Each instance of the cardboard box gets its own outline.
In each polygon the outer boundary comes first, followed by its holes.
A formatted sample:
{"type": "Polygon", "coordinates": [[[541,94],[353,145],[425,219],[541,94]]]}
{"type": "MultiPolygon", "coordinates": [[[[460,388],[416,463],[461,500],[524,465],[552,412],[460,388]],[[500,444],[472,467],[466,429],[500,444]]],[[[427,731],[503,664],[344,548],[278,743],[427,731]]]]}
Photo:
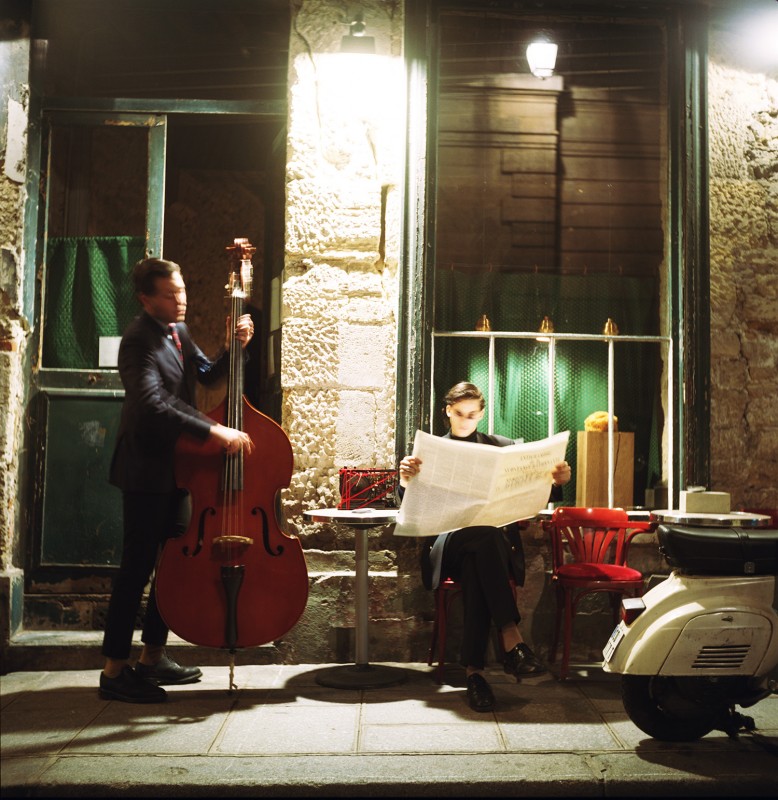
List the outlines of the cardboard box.
{"type": "MultiPolygon", "coordinates": [[[[582,507],[608,507],[608,432],[579,432],[577,438],[576,505],[582,507]]],[[[634,505],[633,493],[634,483],[634,432],[616,432],[614,436],[614,507],[629,507],[634,505]]]]}
{"type": "Polygon", "coordinates": [[[701,513],[728,514],[731,509],[730,494],[725,492],[691,491],[680,491],[679,506],[680,511],[690,513],[696,512],[701,513]]]}

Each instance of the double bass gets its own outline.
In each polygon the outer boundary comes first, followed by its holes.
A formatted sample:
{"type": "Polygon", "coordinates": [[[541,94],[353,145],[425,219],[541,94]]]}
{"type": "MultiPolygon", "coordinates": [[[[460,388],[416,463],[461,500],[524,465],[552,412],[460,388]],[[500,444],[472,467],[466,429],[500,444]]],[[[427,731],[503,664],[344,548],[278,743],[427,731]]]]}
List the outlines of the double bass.
{"type": "Polygon", "coordinates": [[[236,649],[257,646],[279,639],[295,625],[307,604],[308,574],[299,538],[285,533],[279,492],[290,484],[293,465],[292,447],[285,432],[278,424],[252,406],[243,395],[244,355],[233,325],[242,314],[251,291],[252,273],[251,256],[255,250],[247,239],[234,239],[234,246],[226,248],[233,262],[227,286],[233,324],[229,352],[229,372],[226,398],[208,416],[218,423],[247,432],[254,444],[252,451],[226,454],[212,437],[203,442],[183,433],[176,445],[175,471],[177,486],[188,493],[191,500],[191,517],[184,534],[166,541],[157,566],[156,591],[159,612],[171,631],[190,643],[229,650],[231,657],[230,689],[236,649]]]}

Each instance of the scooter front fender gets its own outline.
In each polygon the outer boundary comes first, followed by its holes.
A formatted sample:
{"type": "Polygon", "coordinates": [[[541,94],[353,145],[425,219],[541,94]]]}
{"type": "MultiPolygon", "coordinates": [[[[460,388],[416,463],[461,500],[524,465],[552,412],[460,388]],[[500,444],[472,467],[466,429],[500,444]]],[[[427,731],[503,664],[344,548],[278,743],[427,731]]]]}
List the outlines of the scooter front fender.
{"type": "Polygon", "coordinates": [[[706,676],[729,675],[766,675],[778,665],[778,614],[774,607],[775,577],[688,576],[673,572],[667,579],[644,595],[645,610],[629,625],[621,621],[604,650],[604,671],[616,673],[642,675],[706,676]]]}

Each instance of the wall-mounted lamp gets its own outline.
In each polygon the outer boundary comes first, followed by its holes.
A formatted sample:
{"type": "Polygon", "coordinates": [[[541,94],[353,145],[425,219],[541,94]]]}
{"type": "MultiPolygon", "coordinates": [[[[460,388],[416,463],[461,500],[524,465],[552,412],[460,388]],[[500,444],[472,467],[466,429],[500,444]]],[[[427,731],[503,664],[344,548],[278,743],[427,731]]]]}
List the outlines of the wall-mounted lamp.
{"type": "Polygon", "coordinates": [[[528,45],[526,52],[526,57],[531,71],[534,76],[544,79],[552,76],[555,68],[558,47],[556,43],[552,42],[547,34],[541,33],[533,42],[528,45]]]}
{"type": "Polygon", "coordinates": [[[366,25],[364,21],[362,12],[357,12],[349,24],[349,31],[348,35],[342,37],[340,52],[342,53],[375,54],[375,41],[374,37],[365,35],[366,29],[366,25]]]}

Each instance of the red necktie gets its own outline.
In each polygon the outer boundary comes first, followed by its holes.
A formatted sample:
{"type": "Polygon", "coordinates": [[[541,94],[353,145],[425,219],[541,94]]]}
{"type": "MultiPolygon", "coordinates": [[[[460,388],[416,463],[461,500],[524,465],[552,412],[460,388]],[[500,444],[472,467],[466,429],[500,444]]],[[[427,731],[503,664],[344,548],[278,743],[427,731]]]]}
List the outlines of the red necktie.
{"type": "Polygon", "coordinates": [[[177,330],[175,323],[170,323],[169,328],[171,337],[178,351],[180,361],[183,363],[183,359],[182,344],[179,336],[177,330]]]}

